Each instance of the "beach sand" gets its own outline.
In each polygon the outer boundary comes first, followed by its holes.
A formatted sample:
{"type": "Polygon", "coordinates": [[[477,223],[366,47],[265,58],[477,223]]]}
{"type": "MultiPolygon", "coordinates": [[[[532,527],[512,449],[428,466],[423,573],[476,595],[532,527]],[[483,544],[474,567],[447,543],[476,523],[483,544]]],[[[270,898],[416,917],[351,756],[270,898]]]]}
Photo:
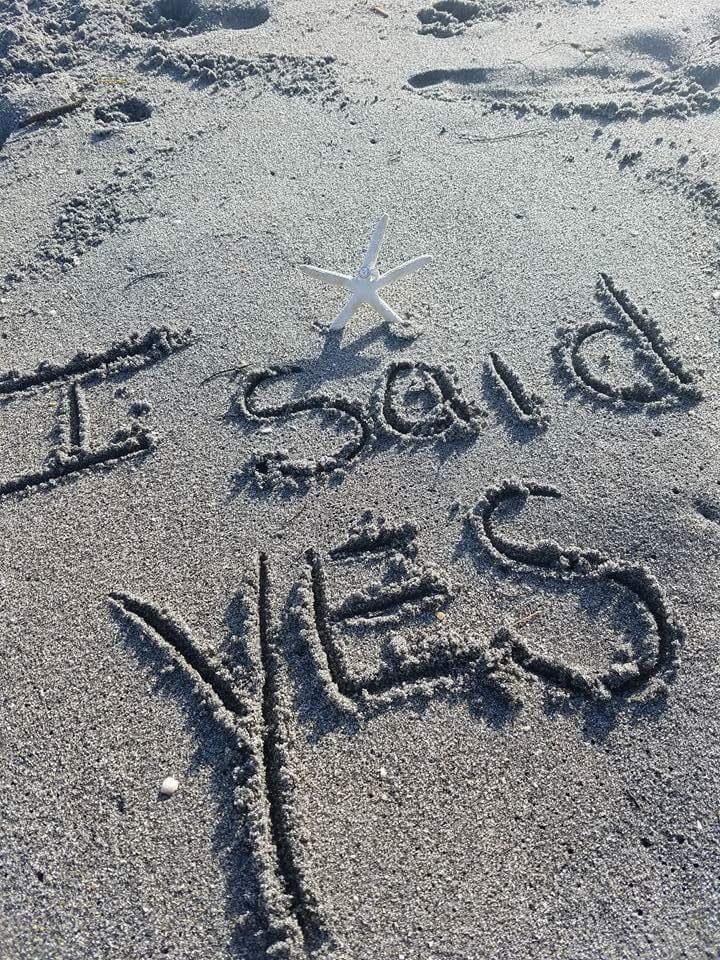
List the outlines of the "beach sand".
{"type": "Polygon", "coordinates": [[[2,679],[0,689],[0,956],[3,960],[341,958],[348,960],[696,960],[720,956],[720,681],[717,650],[720,627],[720,11],[716,2],[511,0],[261,4],[183,0],[0,0],[0,464],[2,679]],[[362,306],[340,334],[327,332],[348,294],[300,272],[303,262],[354,275],[380,215],[390,217],[377,266],[383,271],[427,253],[434,263],[382,291],[399,323],[362,306]]]}

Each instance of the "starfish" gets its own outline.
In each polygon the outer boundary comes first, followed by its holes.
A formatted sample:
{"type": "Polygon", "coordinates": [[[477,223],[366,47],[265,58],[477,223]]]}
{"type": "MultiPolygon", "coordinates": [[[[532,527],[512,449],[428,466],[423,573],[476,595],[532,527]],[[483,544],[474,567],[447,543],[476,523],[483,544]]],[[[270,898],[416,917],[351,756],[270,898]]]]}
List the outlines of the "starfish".
{"type": "Polygon", "coordinates": [[[426,264],[432,261],[432,256],[426,255],[414,258],[382,274],[377,270],[376,262],[389,219],[387,214],[383,214],[375,227],[361,267],[354,276],[347,275],[306,264],[298,265],[305,274],[350,291],[350,296],[339,314],[330,326],[330,330],[342,330],[350,319],[361,303],[366,303],[389,323],[403,323],[402,318],[379,296],[379,291],[386,286],[417,271],[426,264]]]}

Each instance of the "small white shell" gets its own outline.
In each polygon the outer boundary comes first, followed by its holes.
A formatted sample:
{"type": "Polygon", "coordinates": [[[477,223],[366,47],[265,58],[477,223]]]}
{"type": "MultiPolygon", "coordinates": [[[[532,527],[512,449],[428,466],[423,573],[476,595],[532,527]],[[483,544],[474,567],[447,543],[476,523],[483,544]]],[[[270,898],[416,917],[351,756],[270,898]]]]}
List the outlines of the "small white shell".
{"type": "Polygon", "coordinates": [[[164,779],[160,787],[160,793],[164,796],[172,796],[179,788],[179,782],[173,777],[169,776],[164,779]]]}

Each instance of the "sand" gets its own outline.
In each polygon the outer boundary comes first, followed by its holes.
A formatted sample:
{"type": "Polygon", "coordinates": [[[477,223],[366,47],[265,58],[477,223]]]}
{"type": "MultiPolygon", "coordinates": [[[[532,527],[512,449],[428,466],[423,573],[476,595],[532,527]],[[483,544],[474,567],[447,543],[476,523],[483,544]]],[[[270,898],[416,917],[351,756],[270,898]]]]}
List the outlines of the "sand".
{"type": "Polygon", "coordinates": [[[720,673],[720,428],[720,13],[715,2],[512,0],[259,4],[184,0],[0,0],[0,464],[2,674],[0,753],[0,956],[5,960],[120,958],[420,960],[696,960],[720,956],[720,673]],[[347,295],[300,272],[302,262],[354,274],[379,216],[390,215],[379,269],[430,253],[435,263],[382,291],[401,320],[393,325],[363,306],[340,335],[327,332],[347,295]]]}

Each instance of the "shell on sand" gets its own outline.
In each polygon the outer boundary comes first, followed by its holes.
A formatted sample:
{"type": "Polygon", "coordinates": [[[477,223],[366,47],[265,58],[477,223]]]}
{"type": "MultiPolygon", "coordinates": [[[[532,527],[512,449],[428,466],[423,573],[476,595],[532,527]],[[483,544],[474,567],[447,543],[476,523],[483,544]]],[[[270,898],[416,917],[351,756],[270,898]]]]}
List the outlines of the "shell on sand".
{"type": "Polygon", "coordinates": [[[163,781],[160,787],[160,791],[161,795],[168,797],[172,796],[178,791],[180,784],[174,777],[168,776],[163,781]]]}

